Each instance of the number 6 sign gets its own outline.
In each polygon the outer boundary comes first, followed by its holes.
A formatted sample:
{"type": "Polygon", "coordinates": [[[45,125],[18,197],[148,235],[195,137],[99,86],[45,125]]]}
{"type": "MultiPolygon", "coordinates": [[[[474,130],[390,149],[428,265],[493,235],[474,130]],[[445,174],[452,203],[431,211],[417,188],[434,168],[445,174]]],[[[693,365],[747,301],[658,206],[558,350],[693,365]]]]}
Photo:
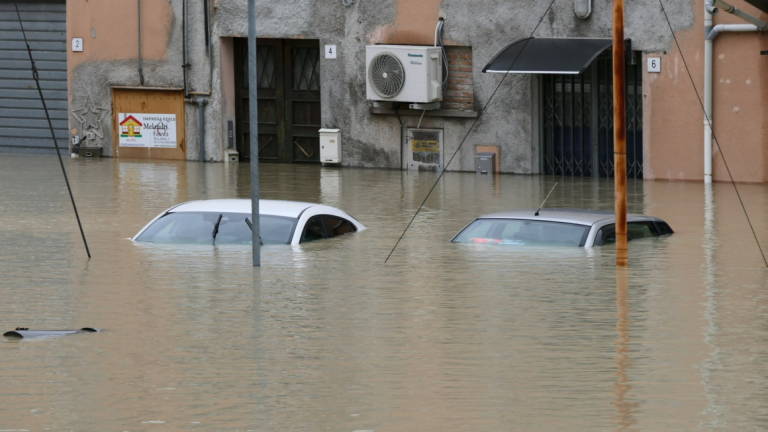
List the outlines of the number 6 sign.
{"type": "Polygon", "coordinates": [[[661,71],[661,58],[659,57],[648,57],[647,60],[647,71],[650,73],[660,73],[661,71]]]}

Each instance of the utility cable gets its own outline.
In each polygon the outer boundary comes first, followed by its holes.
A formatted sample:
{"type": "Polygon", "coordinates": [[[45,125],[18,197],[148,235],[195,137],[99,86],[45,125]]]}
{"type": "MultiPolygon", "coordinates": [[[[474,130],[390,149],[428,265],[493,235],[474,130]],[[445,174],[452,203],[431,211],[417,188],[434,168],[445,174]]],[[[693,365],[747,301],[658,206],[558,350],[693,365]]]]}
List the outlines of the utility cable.
{"type": "Polygon", "coordinates": [[[425,109],[424,109],[421,114],[417,125],[417,129],[420,129],[421,127],[422,121],[427,110],[425,109]]]}
{"type": "MultiPolygon", "coordinates": [[[[417,209],[386,258],[384,262],[386,264],[400,243],[433,192],[457,154],[461,149],[469,136],[472,132],[485,111],[493,100],[497,92],[510,73],[506,71],[486,102],[481,109],[457,147],[448,161],[440,172],[437,178],[417,209]]],[[[523,46],[514,58],[511,64],[510,69],[515,65],[519,57],[525,50],[528,44],[553,6],[555,0],[551,0],[548,6],[531,32],[529,37],[525,40],[523,46]]]]}
{"type": "Polygon", "coordinates": [[[673,29],[670,19],[665,8],[662,0],[658,0],[662,11],[682,60],[684,66],[703,113],[713,135],[713,139],[722,158],[724,166],[729,176],[730,182],[734,189],[741,207],[751,231],[756,244],[766,267],[768,268],[768,260],[762,247],[758,236],[748,212],[743,199],[728,164],[724,153],[714,132],[714,126],[706,110],[704,103],[696,86],[687,62],[685,56],[673,29]]]}
{"type": "Polygon", "coordinates": [[[15,9],[31,65],[32,73],[48,124],[51,136],[53,141],[69,195],[74,211],[78,225],[88,258],[90,259],[91,255],[78,212],[66,171],[62,159],[52,123],[39,80],[39,76],[37,68],[32,55],[32,51],[27,39],[17,2],[14,2],[15,9]]]}

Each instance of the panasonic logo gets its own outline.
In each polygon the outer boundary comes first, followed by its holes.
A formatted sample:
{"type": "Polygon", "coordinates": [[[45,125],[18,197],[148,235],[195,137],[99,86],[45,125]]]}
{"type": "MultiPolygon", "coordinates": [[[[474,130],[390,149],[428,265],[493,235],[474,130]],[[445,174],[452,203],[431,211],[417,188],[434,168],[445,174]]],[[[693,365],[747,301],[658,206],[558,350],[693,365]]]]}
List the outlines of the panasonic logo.
{"type": "Polygon", "coordinates": [[[424,56],[421,54],[407,53],[408,57],[417,57],[421,58],[424,56]]]}

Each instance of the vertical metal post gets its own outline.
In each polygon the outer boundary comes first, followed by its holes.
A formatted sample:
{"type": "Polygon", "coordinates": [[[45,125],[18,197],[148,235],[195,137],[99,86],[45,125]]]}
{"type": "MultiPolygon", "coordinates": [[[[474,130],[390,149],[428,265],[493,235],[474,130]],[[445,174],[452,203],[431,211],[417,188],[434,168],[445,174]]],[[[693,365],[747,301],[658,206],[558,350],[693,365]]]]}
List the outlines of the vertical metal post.
{"type": "Polygon", "coordinates": [[[592,175],[595,180],[600,178],[600,166],[599,141],[600,125],[599,121],[600,117],[599,80],[599,62],[595,61],[592,66],[591,81],[590,85],[591,87],[591,132],[592,166],[593,168],[592,175]]]}
{"type": "Polygon", "coordinates": [[[249,127],[250,166],[252,213],[252,254],[254,267],[260,267],[260,248],[259,197],[260,193],[259,186],[259,165],[258,105],[257,55],[256,22],[256,9],[255,0],[248,0],[248,78],[249,100],[249,127]]]}
{"type": "Polygon", "coordinates": [[[713,26],[713,7],[711,1],[705,1],[704,24],[705,28],[704,47],[704,141],[704,184],[712,184],[712,136],[712,112],[713,100],[712,96],[713,90],[713,67],[714,41],[710,36],[710,32],[713,26]]]}
{"type": "Polygon", "coordinates": [[[626,136],[625,87],[625,55],[624,32],[624,0],[614,0],[613,19],[613,43],[612,50],[613,82],[614,134],[614,173],[615,195],[615,207],[616,265],[622,267],[627,266],[628,262],[627,227],[627,197],[626,193],[627,175],[626,136]]]}

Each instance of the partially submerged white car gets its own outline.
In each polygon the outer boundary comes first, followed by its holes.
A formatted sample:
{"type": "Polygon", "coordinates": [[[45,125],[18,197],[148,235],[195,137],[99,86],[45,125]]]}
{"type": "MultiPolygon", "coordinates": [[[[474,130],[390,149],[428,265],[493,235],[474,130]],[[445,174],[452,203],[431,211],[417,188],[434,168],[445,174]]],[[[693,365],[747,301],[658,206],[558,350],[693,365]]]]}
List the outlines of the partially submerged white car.
{"type": "MultiPolygon", "coordinates": [[[[463,243],[496,244],[526,246],[544,246],[548,245],[590,247],[615,243],[615,218],[612,212],[572,209],[543,209],[539,211],[531,209],[511,211],[484,215],[474,220],[453,238],[452,242],[463,243]]],[[[664,220],[654,217],[635,214],[629,214],[627,218],[628,224],[628,240],[664,236],[674,232],[664,220]]]]}
{"type": "MultiPolygon", "coordinates": [[[[138,242],[177,244],[250,244],[252,238],[251,199],[213,199],[186,202],[167,209],[144,226],[131,240],[138,242]]],[[[262,244],[288,244],[293,245],[364,230],[365,226],[345,212],[337,208],[320,204],[292,201],[270,200],[259,200],[259,225],[262,244]]]]}

